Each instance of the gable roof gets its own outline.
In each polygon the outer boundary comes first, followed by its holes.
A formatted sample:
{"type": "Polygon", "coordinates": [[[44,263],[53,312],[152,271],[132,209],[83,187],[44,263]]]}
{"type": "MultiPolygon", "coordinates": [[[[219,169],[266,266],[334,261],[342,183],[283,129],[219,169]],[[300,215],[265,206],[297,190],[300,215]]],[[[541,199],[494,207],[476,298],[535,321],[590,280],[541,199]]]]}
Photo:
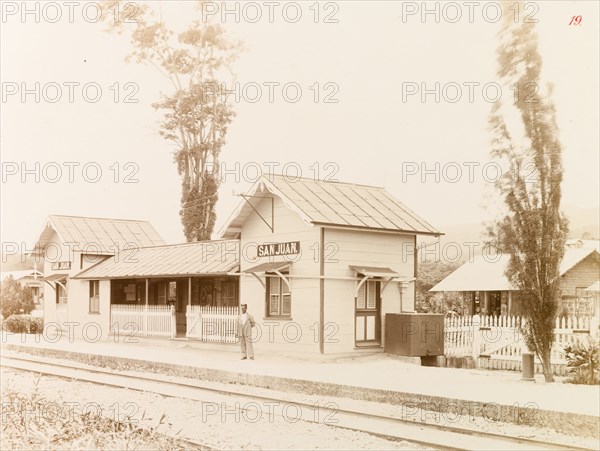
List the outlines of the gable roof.
{"type": "Polygon", "coordinates": [[[239,240],[222,240],[220,241],[207,241],[140,248],[133,251],[124,251],[113,257],[109,257],[72,277],[76,279],[90,279],[183,276],[188,276],[208,274],[226,274],[235,270],[239,265],[239,240]]]}
{"type": "MultiPolygon", "coordinates": [[[[278,196],[289,208],[297,213],[306,223],[316,225],[332,225],[342,227],[368,229],[441,236],[443,234],[387,192],[384,188],[362,185],[269,174],[264,174],[252,187],[246,197],[252,197],[266,194],[278,196]]],[[[242,200],[220,231],[219,235],[223,238],[238,238],[243,224],[253,210],[246,200],[242,200]]]]}
{"type": "Polygon", "coordinates": [[[464,264],[433,287],[429,291],[507,291],[516,290],[511,285],[504,274],[505,270],[510,258],[508,254],[494,256],[487,256],[479,255],[464,264]]]}
{"type": "Polygon", "coordinates": [[[148,221],[105,218],[97,218],[74,216],[50,215],[44,228],[40,234],[34,254],[41,254],[43,248],[50,242],[55,231],[61,242],[56,244],[68,243],[75,250],[86,250],[93,254],[111,255],[127,246],[136,248],[149,246],[164,245],[164,241],[148,221]]]}
{"type": "Polygon", "coordinates": [[[0,274],[0,282],[4,281],[6,277],[12,276],[15,281],[25,278],[32,277],[30,278],[35,278],[39,277],[40,279],[44,276],[40,271],[32,269],[25,269],[27,270],[3,271],[0,274]]]}
{"type": "Polygon", "coordinates": [[[585,259],[592,254],[596,254],[600,255],[595,249],[589,248],[576,248],[574,249],[566,249],[565,253],[561,262],[559,269],[561,277],[563,275],[585,259]]]}
{"type": "MultiPolygon", "coordinates": [[[[518,291],[510,283],[504,273],[511,257],[507,254],[495,256],[485,256],[480,255],[465,263],[428,291],[434,292],[439,291],[518,291]]],[[[600,258],[600,254],[594,249],[566,249],[559,270],[561,277],[589,256],[593,254],[600,258]]]]}

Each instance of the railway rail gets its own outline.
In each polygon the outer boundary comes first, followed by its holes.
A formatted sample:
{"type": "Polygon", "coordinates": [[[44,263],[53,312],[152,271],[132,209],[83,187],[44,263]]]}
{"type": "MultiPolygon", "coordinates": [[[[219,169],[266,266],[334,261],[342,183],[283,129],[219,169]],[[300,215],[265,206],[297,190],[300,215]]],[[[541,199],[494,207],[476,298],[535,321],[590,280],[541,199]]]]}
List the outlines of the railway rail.
{"type": "MultiPolygon", "coordinates": [[[[315,405],[288,397],[283,393],[276,396],[245,392],[234,388],[217,388],[208,386],[201,381],[185,382],[169,380],[164,376],[157,374],[147,376],[116,373],[97,367],[85,367],[48,359],[40,360],[35,358],[12,354],[0,357],[0,366],[17,370],[34,372],[52,376],[71,379],[108,386],[158,394],[163,396],[189,399],[211,404],[243,405],[253,407],[240,407],[241,410],[262,415],[284,415],[273,410],[272,406],[293,404],[298,407],[302,420],[361,432],[396,441],[403,440],[439,449],[476,450],[562,450],[566,449],[579,450],[589,450],[594,448],[576,447],[566,443],[558,443],[505,435],[432,423],[422,422],[382,415],[364,411],[325,404],[318,407],[318,414],[315,414],[315,405]],[[269,410],[261,408],[260,403],[264,406],[269,406],[269,410]],[[334,417],[336,422],[327,421],[334,417]]],[[[213,448],[210,444],[200,443],[180,437],[176,438],[194,445],[213,448]]],[[[203,415],[207,414],[203,408],[203,415]]],[[[215,411],[208,409],[209,413],[215,411]]]]}

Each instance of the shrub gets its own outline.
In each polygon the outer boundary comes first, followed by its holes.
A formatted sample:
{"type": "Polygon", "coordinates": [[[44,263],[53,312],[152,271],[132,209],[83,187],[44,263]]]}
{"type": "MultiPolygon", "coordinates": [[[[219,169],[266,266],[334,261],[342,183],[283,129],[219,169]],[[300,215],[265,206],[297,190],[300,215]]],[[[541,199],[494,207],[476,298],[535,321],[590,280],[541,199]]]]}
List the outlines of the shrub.
{"type": "Polygon", "coordinates": [[[2,329],[14,333],[32,333],[30,334],[42,333],[43,329],[43,319],[38,317],[34,317],[30,315],[12,315],[2,322],[2,329]]]}
{"type": "Polygon", "coordinates": [[[571,377],[566,381],[576,384],[588,384],[586,385],[600,384],[599,369],[599,345],[590,338],[587,346],[578,343],[573,346],[568,346],[564,348],[566,354],[567,364],[571,377]]]}
{"type": "Polygon", "coordinates": [[[30,333],[33,334],[41,334],[43,331],[44,323],[43,318],[39,317],[31,317],[30,326],[30,333]]]}
{"type": "Polygon", "coordinates": [[[1,284],[0,289],[0,311],[3,317],[8,319],[11,315],[28,314],[36,307],[33,301],[33,294],[31,288],[27,287],[22,287],[12,276],[8,276],[1,284]]]}

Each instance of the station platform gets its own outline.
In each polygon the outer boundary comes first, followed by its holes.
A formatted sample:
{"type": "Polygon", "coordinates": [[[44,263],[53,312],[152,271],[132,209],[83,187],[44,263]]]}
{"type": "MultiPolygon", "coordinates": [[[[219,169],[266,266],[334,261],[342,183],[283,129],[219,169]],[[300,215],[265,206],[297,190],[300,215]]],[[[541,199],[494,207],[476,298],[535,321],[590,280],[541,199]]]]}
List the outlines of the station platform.
{"type": "Polygon", "coordinates": [[[423,367],[404,359],[382,353],[342,355],[288,355],[283,353],[265,352],[257,347],[255,360],[241,360],[238,345],[220,345],[181,340],[139,338],[137,343],[102,341],[94,343],[65,338],[53,343],[32,335],[7,334],[2,332],[2,350],[24,352],[51,358],[57,358],[121,370],[142,371],[265,388],[276,390],[399,404],[414,403],[432,409],[448,409],[450,405],[467,408],[475,415],[488,415],[493,420],[544,425],[566,433],[574,433],[589,428],[592,435],[598,436],[600,427],[600,387],[568,384],[558,377],[555,383],[545,383],[542,375],[536,375],[535,382],[523,381],[519,372],[423,367]]]}

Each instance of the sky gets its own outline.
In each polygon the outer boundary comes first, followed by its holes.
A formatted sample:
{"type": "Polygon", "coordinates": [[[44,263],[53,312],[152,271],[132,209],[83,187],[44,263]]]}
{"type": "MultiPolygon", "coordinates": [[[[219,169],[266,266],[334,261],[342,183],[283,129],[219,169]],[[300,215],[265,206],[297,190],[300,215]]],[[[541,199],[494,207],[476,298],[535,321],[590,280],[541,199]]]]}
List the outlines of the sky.
{"type": "MultiPolygon", "coordinates": [[[[497,2],[467,2],[390,2],[342,1],[338,2],[252,2],[251,6],[229,2],[230,15],[214,15],[232,37],[243,40],[246,49],[235,65],[241,98],[234,100],[235,114],[221,156],[225,177],[219,193],[217,232],[259,173],[271,167],[292,177],[302,175],[384,187],[437,228],[492,219],[499,198],[492,184],[498,174],[489,154],[488,115],[497,98],[510,103],[512,90],[496,91],[497,2]],[[434,12],[422,16],[425,7],[434,12]]],[[[23,15],[22,2],[2,2],[0,73],[2,88],[0,143],[2,166],[1,207],[1,243],[35,243],[49,213],[149,220],[168,243],[185,241],[179,217],[180,182],[173,160],[174,145],[157,134],[161,115],[150,106],[172,87],[154,67],[124,61],[131,48],[127,36],[107,33],[103,22],[95,22],[95,7],[88,2],[53,2],[27,2],[30,13],[23,15]]],[[[529,1],[526,18],[537,20],[544,81],[552,83],[564,160],[563,204],[587,208],[599,206],[599,3],[594,1],[529,1]]],[[[202,18],[193,1],[151,2],[169,26],[181,30],[194,18],[202,18]]]]}

